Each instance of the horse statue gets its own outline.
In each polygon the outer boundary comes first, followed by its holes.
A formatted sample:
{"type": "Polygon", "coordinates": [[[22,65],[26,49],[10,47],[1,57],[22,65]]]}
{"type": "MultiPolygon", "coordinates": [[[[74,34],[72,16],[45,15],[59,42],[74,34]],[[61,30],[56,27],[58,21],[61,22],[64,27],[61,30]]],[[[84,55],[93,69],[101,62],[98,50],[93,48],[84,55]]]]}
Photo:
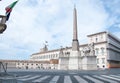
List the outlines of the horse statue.
{"type": "Polygon", "coordinates": [[[82,51],[83,51],[85,57],[86,56],[91,56],[95,55],[94,48],[94,43],[91,43],[86,46],[88,47],[84,47],[82,51]]]}

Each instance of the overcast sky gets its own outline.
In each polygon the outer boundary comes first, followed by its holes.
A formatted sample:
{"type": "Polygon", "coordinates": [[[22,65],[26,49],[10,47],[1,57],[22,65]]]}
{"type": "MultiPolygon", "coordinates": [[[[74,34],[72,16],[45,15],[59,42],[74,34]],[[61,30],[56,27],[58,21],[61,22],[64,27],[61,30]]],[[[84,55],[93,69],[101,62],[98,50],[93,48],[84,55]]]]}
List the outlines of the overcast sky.
{"type": "MultiPolygon", "coordinates": [[[[87,37],[86,35],[103,31],[108,31],[120,38],[120,0],[19,0],[19,1],[13,9],[10,16],[9,21],[7,21],[7,27],[6,31],[2,34],[0,36],[0,59],[21,59],[19,60],[29,59],[31,54],[39,52],[41,47],[43,47],[45,41],[48,41],[48,46],[49,50],[60,48],[60,46],[66,47],[67,46],[71,46],[72,38],[73,18],[73,12],[74,4],[76,4],[78,18],[78,35],[80,44],[87,43],[87,37]]],[[[5,15],[5,7],[11,4],[11,3],[15,1],[16,0],[3,0],[1,1],[0,2],[0,14],[5,15]]]]}

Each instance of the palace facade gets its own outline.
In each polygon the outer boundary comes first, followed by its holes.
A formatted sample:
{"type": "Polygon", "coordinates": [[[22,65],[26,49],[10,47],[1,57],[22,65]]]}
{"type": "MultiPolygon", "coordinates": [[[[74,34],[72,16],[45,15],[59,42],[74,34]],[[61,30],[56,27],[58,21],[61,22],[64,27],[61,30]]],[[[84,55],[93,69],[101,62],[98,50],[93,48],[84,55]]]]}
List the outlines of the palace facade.
{"type": "MultiPolygon", "coordinates": [[[[84,56],[83,50],[89,45],[87,44],[94,43],[94,47],[95,53],[96,58],[97,68],[110,68],[114,67],[112,68],[120,67],[120,39],[119,39],[110,33],[105,31],[104,32],[94,33],[96,34],[91,34],[87,36],[88,38],[88,43],[86,44],[79,45],[79,48],[81,56],[84,56]]],[[[30,60],[37,61],[44,61],[57,60],[59,65],[60,54],[60,50],[62,49],[63,51],[63,58],[69,57],[70,55],[70,53],[72,49],[72,47],[67,47],[58,49],[52,50],[48,50],[46,46],[44,48],[43,47],[39,53],[35,53],[31,55],[30,60]]],[[[66,59],[64,63],[66,63],[67,60],[66,59]]]]}

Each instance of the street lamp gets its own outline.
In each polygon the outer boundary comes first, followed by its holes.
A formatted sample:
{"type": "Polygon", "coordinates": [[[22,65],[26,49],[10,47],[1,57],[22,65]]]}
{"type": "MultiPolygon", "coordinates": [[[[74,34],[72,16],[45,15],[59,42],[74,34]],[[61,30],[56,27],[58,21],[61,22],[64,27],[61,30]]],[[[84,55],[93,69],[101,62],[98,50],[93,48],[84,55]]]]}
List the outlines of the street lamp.
{"type": "Polygon", "coordinates": [[[5,23],[6,23],[6,16],[0,15],[0,34],[1,34],[6,30],[7,26],[5,23]]]}
{"type": "MultiPolygon", "coordinates": [[[[7,26],[5,23],[6,23],[6,16],[2,15],[0,15],[0,34],[1,34],[6,30],[7,26]]],[[[4,65],[0,60],[0,68],[1,70],[1,65],[6,73],[7,65],[6,66],[6,70],[4,65]]]]}

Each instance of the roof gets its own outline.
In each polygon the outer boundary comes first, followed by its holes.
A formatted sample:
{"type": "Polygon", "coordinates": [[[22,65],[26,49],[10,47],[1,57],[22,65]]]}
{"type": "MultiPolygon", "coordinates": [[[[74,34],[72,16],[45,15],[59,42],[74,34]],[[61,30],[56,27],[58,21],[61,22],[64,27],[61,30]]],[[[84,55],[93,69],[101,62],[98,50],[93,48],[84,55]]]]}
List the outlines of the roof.
{"type": "MultiPolygon", "coordinates": [[[[50,50],[46,52],[41,52],[32,54],[31,56],[34,55],[47,53],[53,52],[60,51],[61,48],[58,49],[50,50]]],[[[66,47],[66,48],[62,48],[63,50],[67,48],[68,49],[71,49],[73,47],[66,47]]]]}
{"type": "Polygon", "coordinates": [[[109,32],[108,31],[108,36],[109,36],[115,40],[120,43],[120,39],[114,35],[109,32]]]}
{"type": "MultiPolygon", "coordinates": [[[[46,52],[40,52],[32,54],[31,56],[40,54],[44,54],[52,52],[60,51],[61,48],[59,49],[50,50],[46,52]]],[[[107,41],[105,41],[101,42],[94,43],[96,46],[96,44],[107,43],[107,41]]],[[[79,47],[84,47],[88,45],[89,44],[83,44],[79,45],[79,47]]],[[[65,47],[67,48],[62,48],[63,50],[66,49],[72,49],[72,47],[65,47]]]]}
{"type": "Polygon", "coordinates": [[[105,31],[101,32],[100,32],[88,35],[86,36],[88,37],[100,34],[104,33],[108,33],[105,31]]]}
{"type": "Polygon", "coordinates": [[[49,61],[37,61],[33,60],[35,61],[31,60],[0,60],[0,62],[21,62],[28,63],[26,62],[33,63],[49,63],[49,61]]]}

